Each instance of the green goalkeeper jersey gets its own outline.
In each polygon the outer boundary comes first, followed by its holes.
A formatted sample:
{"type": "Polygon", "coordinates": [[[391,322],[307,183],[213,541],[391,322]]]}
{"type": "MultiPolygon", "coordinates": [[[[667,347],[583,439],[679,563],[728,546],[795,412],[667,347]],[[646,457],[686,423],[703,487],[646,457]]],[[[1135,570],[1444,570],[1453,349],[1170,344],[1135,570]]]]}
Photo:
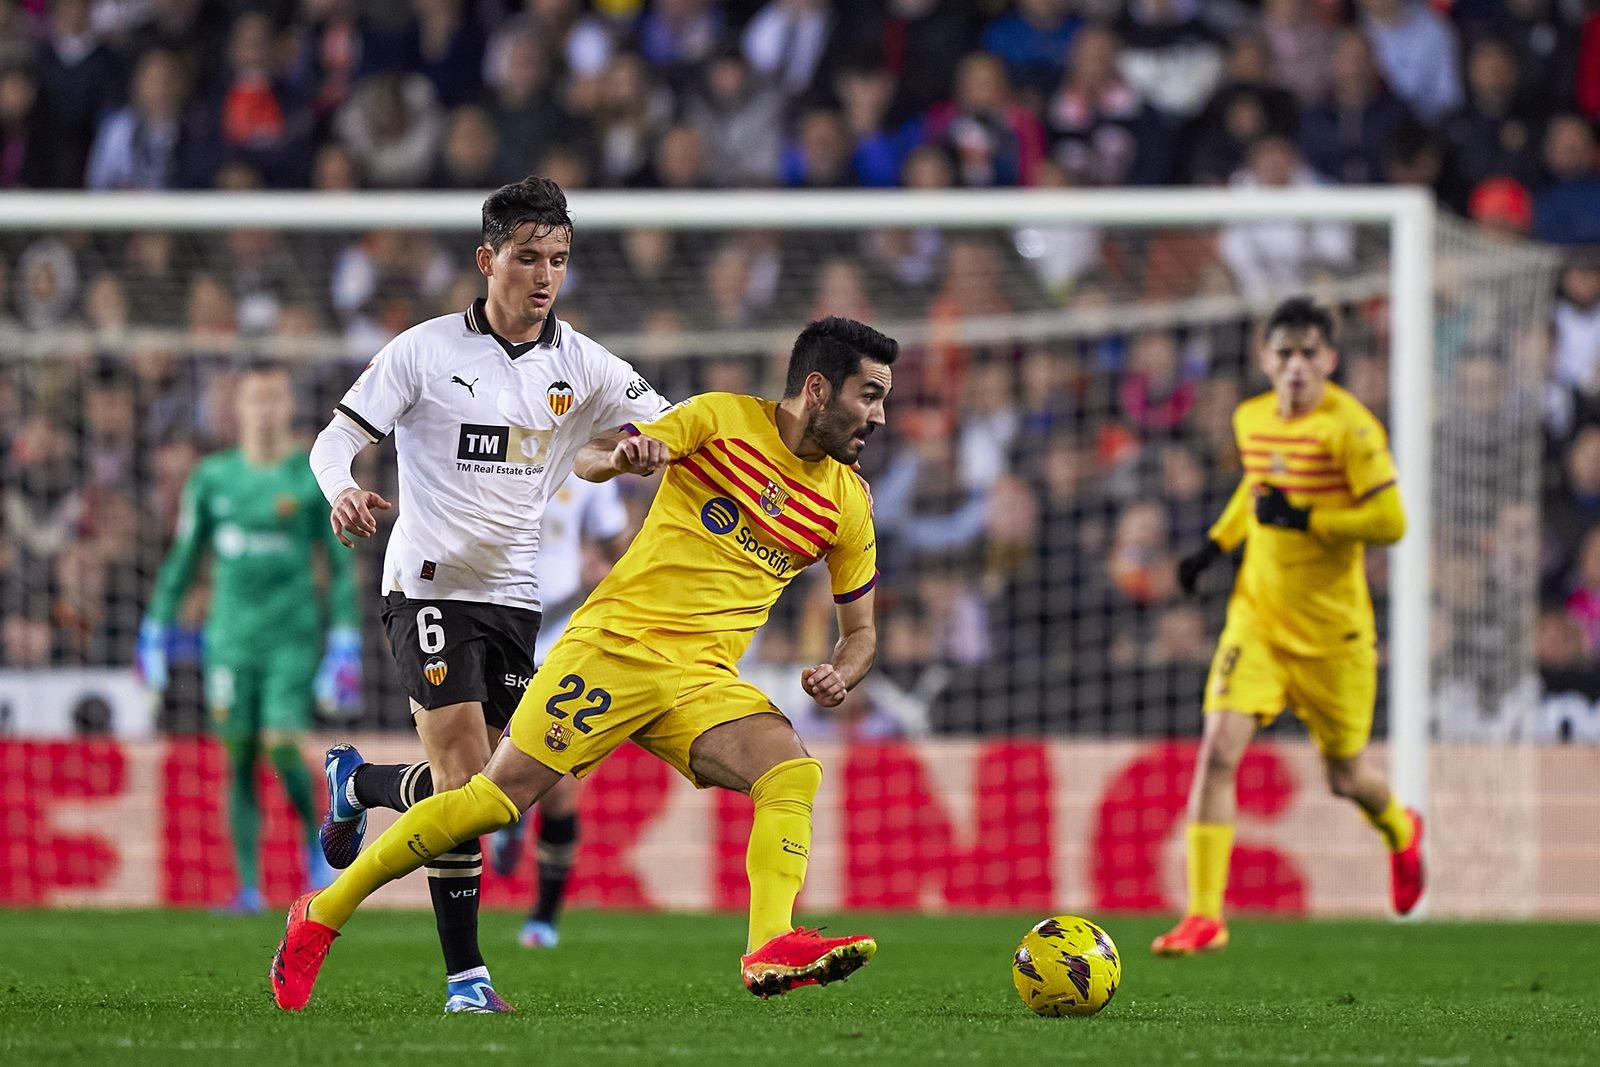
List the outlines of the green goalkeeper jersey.
{"type": "Polygon", "coordinates": [[[202,459],[185,486],[175,542],[158,576],[148,616],[158,623],[170,626],[204,552],[212,557],[210,599],[205,634],[206,660],[219,664],[244,665],[259,661],[265,650],[297,646],[319,650],[328,626],[359,627],[360,618],[350,553],[339,544],[329,525],[327,507],[304,451],[296,451],[272,466],[253,466],[239,450],[232,450],[202,459]],[[325,546],[326,597],[318,596],[316,545],[325,546]]]}

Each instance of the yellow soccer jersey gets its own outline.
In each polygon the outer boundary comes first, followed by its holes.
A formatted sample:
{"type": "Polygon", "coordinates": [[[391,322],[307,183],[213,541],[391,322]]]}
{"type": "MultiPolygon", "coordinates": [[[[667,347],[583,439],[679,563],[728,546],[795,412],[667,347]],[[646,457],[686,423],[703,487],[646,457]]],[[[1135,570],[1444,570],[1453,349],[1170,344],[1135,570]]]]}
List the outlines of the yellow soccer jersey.
{"type": "Polygon", "coordinates": [[[1329,543],[1304,532],[1261,526],[1254,517],[1254,491],[1266,483],[1283,489],[1294,506],[1316,509],[1347,508],[1396,483],[1397,473],[1382,424],[1350,393],[1329,382],[1318,408],[1292,421],[1279,417],[1276,394],[1269,392],[1242,402],[1234,413],[1235,436],[1246,474],[1224,513],[1211,530],[1211,538],[1227,550],[1246,540],[1245,556],[1229,606],[1227,627],[1245,629],[1297,656],[1334,655],[1351,644],[1375,641],[1373,610],[1364,572],[1364,544],[1352,540],[1329,543]]]}
{"type": "Polygon", "coordinates": [[[848,602],[868,593],[876,581],[875,536],[867,494],[852,470],[830,458],[806,463],[794,455],[781,440],[774,420],[775,402],[755,397],[709,392],[681,402],[650,421],[628,427],[666,443],[672,460],[641,530],[626,553],[573,617],[569,627],[603,629],[704,661],[735,665],[784,588],[807,566],[826,557],[835,601],[848,602]]]}

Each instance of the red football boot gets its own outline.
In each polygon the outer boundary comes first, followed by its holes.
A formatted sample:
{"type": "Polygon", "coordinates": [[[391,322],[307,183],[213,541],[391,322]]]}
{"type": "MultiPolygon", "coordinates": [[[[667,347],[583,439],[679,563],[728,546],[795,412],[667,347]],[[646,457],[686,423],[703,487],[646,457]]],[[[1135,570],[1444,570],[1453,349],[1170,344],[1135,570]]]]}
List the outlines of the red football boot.
{"type": "Polygon", "coordinates": [[[764,998],[783,994],[796,987],[844,980],[873,957],[878,949],[875,940],[863,935],[838,938],[823,938],[817,930],[796,929],[773,938],[741,958],[742,978],[750,993],[764,998]]]}
{"type": "Polygon", "coordinates": [[[287,918],[285,935],[273,957],[269,974],[275,1001],[280,1010],[301,1011],[310,999],[319,970],[339,932],[308,918],[308,906],[317,892],[313,891],[298,898],[290,908],[287,918]]]}
{"type": "Polygon", "coordinates": [[[1184,917],[1173,930],[1156,938],[1152,944],[1152,950],[1158,955],[1171,957],[1186,956],[1219,951],[1229,943],[1229,932],[1223,920],[1192,914],[1184,917]]]}
{"type": "Polygon", "coordinates": [[[1408,914],[1414,909],[1424,892],[1426,881],[1421,846],[1423,835],[1423,817],[1413,809],[1407,809],[1407,814],[1413,822],[1413,837],[1408,847],[1402,851],[1391,853],[1391,886],[1392,904],[1397,914],[1403,916],[1408,914]]]}

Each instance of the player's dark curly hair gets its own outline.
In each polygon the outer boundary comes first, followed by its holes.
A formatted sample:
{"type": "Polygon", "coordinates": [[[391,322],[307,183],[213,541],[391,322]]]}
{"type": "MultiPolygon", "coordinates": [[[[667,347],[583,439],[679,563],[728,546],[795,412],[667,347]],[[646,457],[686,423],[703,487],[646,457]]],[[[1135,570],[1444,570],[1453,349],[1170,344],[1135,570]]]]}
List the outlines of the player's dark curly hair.
{"type": "Polygon", "coordinates": [[[1318,304],[1308,296],[1295,296],[1285,300],[1275,308],[1265,323],[1263,336],[1267,336],[1279,328],[1299,331],[1311,328],[1318,329],[1324,341],[1332,343],[1334,339],[1334,319],[1330,310],[1318,304]]]}
{"type": "Polygon", "coordinates": [[[838,316],[831,316],[811,323],[800,333],[793,347],[788,365],[784,397],[799,396],[810,373],[819,372],[829,381],[836,392],[847,379],[860,372],[863,359],[891,365],[897,357],[899,346],[895,340],[861,322],[838,316]]]}
{"type": "Polygon", "coordinates": [[[535,223],[536,227],[529,239],[536,239],[556,230],[566,230],[569,238],[573,228],[565,195],[557,183],[547,177],[529,176],[496,189],[482,204],[482,242],[494,251],[513,238],[518,227],[525,223],[535,223]]]}

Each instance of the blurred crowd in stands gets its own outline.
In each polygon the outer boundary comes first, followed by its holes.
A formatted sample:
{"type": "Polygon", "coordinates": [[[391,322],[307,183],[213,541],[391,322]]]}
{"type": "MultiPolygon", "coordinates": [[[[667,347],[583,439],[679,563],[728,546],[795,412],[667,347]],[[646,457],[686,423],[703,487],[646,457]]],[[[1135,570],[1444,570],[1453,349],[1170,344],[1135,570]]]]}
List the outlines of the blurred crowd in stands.
{"type": "MultiPolygon", "coordinates": [[[[341,0],[0,0],[0,189],[483,189],[533,171],[576,189],[1230,185],[1243,188],[1394,182],[1430,185],[1445,207],[1489,229],[1564,245],[1556,311],[1530,359],[1545,359],[1543,516],[1494,515],[1488,524],[1539,548],[1539,664],[1600,683],[1600,254],[1600,51],[1600,11],[1578,0],[1260,0],[726,0],[420,0],[410,5],[341,0]]],[[[708,389],[770,391],[779,353],[763,350],[711,361],[659,355],[650,340],[734,328],[785,329],[827,312],[928,327],[898,371],[891,432],[868,449],[884,568],[881,673],[940,729],[1192,730],[1228,583],[1219,572],[1192,601],[1174,589],[1173,562],[1200,539],[1239,475],[1229,420],[1234,404],[1257,389],[1251,323],[1240,317],[1039,342],[974,345],[947,331],[976,316],[1272,292],[1351,276],[1383,235],[1352,226],[1263,225],[1108,236],[1080,226],[965,234],[924,229],[825,234],[583,233],[581,219],[571,277],[557,313],[631,358],[668,397],[708,389]]],[[[123,665],[195,457],[231,443],[230,397],[240,338],[339,339],[339,352],[296,373],[307,440],[364,362],[390,337],[426,316],[461,311],[480,290],[468,233],[289,234],[245,226],[227,233],[0,234],[0,333],[62,340],[52,356],[0,362],[0,666],[123,665]]],[[[1340,306],[1341,380],[1382,417],[1388,417],[1388,309],[1374,297],[1340,306]]],[[[830,642],[831,610],[821,582],[799,581],[752,656],[772,665],[821,658],[830,642]]],[[[369,725],[407,723],[376,624],[368,633],[369,725]]],[[[890,734],[908,727],[886,699],[853,701],[845,734],[890,734]]],[[[392,489],[392,452],[363,457],[371,485],[392,489]]],[[[1383,554],[1373,554],[1380,619],[1387,585],[1383,554]]],[[[363,547],[363,589],[371,591],[379,552],[363,547]]],[[[169,706],[172,726],[200,721],[169,706]]]]}

